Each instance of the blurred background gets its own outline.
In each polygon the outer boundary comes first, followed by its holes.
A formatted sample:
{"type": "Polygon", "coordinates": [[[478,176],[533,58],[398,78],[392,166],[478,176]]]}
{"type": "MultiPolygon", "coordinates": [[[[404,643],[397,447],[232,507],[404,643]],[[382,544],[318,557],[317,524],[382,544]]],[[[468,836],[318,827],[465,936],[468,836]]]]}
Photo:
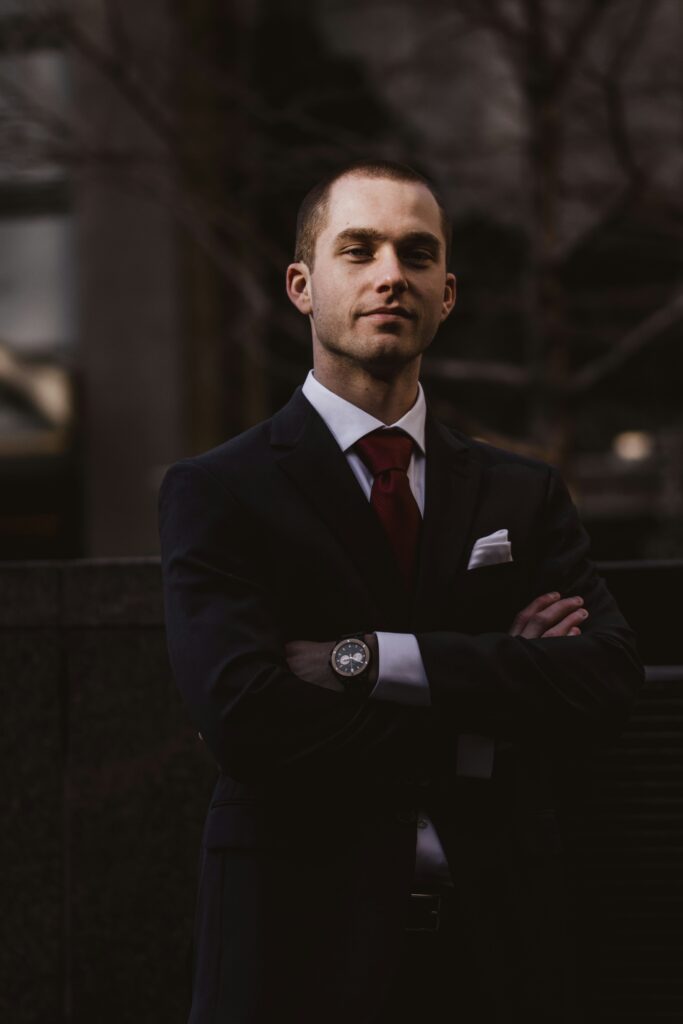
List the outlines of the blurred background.
{"type": "Polygon", "coordinates": [[[423,381],[437,415],[460,430],[558,464],[571,486],[610,586],[637,633],[648,681],[627,730],[594,761],[564,829],[578,874],[583,947],[581,973],[593,1024],[653,1024],[683,1020],[683,670],[679,613],[683,571],[683,9],[681,0],[301,0],[63,0],[0,0],[0,706],[3,718],[0,773],[5,781],[0,865],[4,934],[0,942],[0,1017],[11,1024],[182,1024],[187,1018],[197,855],[216,770],[179,699],[168,666],[158,559],[157,491],[167,465],[235,435],[284,404],[310,367],[310,329],[284,296],[284,270],[292,255],[297,204],[312,183],[344,161],[375,156],[407,162],[437,182],[452,216],[459,303],[424,359],[423,381]]]}
{"type": "Polygon", "coordinates": [[[423,382],[440,417],[470,434],[550,460],[565,472],[601,560],[683,556],[683,188],[683,7],[679,0],[389,0],[303,0],[294,6],[274,0],[146,0],[145,5],[116,0],[0,0],[0,559],[131,556],[157,553],[156,494],[166,465],[238,433],[282,405],[310,367],[309,328],[284,297],[284,269],[291,258],[297,203],[314,181],[343,161],[371,155],[405,161],[436,180],[453,218],[459,303],[425,358],[423,382]]]}

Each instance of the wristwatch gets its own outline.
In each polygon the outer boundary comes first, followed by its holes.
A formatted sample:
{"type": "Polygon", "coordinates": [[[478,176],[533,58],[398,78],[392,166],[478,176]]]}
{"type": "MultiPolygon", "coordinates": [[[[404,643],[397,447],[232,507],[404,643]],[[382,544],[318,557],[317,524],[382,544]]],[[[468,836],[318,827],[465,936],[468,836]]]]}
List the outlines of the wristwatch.
{"type": "Polygon", "coordinates": [[[357,689],[356,682],[360,683],[366,680],[372,657],[370,649],[363,639],[364,634],[359,633],[345,636],[336,643],[332,650],[330,657],[330,662],[332,669],[348,690],[357,689]]]}

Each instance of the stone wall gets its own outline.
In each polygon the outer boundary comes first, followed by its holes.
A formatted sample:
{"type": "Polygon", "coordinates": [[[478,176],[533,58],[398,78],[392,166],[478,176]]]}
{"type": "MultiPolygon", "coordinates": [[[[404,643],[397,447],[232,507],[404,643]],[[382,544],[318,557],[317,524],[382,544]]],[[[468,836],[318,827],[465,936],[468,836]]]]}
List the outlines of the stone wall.
{"type": "Polygon", "coordinates": [[[163,625],[159,565],[155,559],[123,562],[5,565],[0,568],[0,687],[4,720],[3,777],[9,780],[10,803],[3,817],[2,876],[6,889],[2,919],[4,934],[0,952],[0,1019],[12,1024],[68,1022],[185,1024],[189,997],[188,951],[194,906],[197,854],[215,769],[187,718],[169,672],[163,625]]]}
{"type": "MultiPolygon", "coordinates": [[[[2,773],[9,799],[4,808],[0,859],[3,939],[0,948],[0,1019],[12,1024],[186,1024],[189,995],[189,951],[201,827],[216,769],[190,724],[172,680],[166,653],[158,560],[136,560],[0,564],[0,696],[3,716],[2,773]]],[[[683,1018],[680,935],[683,912],[683,655],[678,624],[683,563],[604,566],[610,584],[639,635],[650,679],[624,736],[595,763],[590,802],[577,825],[577,846],[584,860],[587,923],[585,953],[595,1022],[653,1022],[683,1018]]]]}

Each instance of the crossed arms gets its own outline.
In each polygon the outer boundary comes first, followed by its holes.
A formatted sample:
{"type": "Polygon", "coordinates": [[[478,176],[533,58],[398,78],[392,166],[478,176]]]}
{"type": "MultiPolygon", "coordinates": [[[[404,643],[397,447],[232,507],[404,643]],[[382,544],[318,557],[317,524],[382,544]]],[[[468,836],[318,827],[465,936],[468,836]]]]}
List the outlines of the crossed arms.
{"type": "Polygon", "coordinates": [[[560,738],[599,734],[623,722],[642,680],[642,670],[634,650],[632,636],[607,589],[586,559],[587,539],[564,487],[553,474],[549,478],[538,572],[530,584],[541,597],[517,616],[508,633],[466,634],[450,631],[418,633],[417,639],[430,687],[431,708],[410,708],[384,701],[350,700],[347,695],[305,678],[300,649],[281,633],[267,588],[253,570],[260,542],[245,506],[200,463],[178,462],[165,476],[160,495],[160,524],[168,648],[176,681],[195,723],[223,771],[238,781],[262,781],[294,774],[359,772],[384,775],[429,746],[431,716],[435,716],[454,733],[545,737],[551,744],[560,738]],[[579,594],[591,616],[578,625],[578,609],[566,603],[579,594]],[[553,592],[567,597],[551,599],[553,592]]]}
{"type": "MultiPolygon", "coordinates": [[[[532,639],[581,635],[581,625],[590,613],[583,606],[583,599],[579,595],[563,599],[557,591],[538,597],[517,615],[509,630],[509,635],[532,639]]],[[[337,639],[329,641],[290,641],[285,644],[285,653],[288,665],[292,672],[300,678],[320,687],[342,693],[346,689],[330,667],[330,653],[337,639]]],[[[369,677],[370,684],[377,683],[379,664],[379,650],[376,634],[366,634],[364,638],[372,651],[373,657],[369,677]]]]}

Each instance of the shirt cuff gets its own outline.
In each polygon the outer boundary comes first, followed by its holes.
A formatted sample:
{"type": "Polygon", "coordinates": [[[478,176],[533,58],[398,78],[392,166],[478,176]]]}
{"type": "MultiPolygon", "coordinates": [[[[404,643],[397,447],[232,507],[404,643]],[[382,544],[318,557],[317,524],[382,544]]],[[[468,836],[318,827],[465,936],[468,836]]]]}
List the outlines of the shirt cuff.
{"type": "Polygon", "coordinates": [[[370,695],[374,699],[389,701],[406,705],[423,706],[431,706],[430,690],[419,647],[415,636],[411,634],[380,632],[376,632],[378,647],[379,672],[377,682],[370,695]]]}

